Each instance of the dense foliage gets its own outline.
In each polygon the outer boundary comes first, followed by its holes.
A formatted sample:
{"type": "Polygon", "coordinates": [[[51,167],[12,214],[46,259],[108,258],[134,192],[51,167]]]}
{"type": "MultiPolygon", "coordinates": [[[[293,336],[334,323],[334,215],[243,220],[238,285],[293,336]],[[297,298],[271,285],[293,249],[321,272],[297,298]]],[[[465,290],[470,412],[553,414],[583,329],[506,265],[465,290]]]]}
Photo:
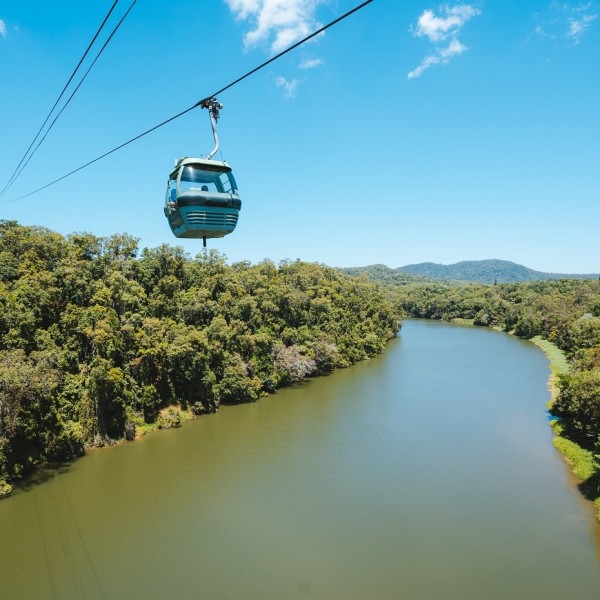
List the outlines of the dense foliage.
{"type": "Polygon", "coordinates": [[[403,285],[409,283],[413,283],[427,281],[423,277],[403,271],[402,268],[393,269],[381,264],[376,264],[363,267],[352,267],[339,269],[345,274],[353,276],[364,276],[371,280],[387,286],[394,285],[403,285]]]}
{"type": "Polygon", "coordinates": [[[600,343],[600,280],[553,280],[527,283],[496,285],[454,285],[442,282],[414,284],[393,288],[390,292],[406,314],[413,316],[448,320],[459,319],[473,320],[475,325],[494,326],[524,338],[531,338],[539,335],[552,342],[564,351],[575,361],[586,354],[590,367],[594,367],[593,352],[587,355],[584,350],[597,348],[600,343]]]}
{"type": "Polygon", "coordinates": [[[138,253],[137,240],[125,234],[102,239],[86,233],[65,237],[40,227],[23,227],[14,222],[0,221],[0,496],[9,489],[9,482],[30,472],[42,461],[67,459],[81,454],[86,446],[132,436],[144,424],[179,418],[172,405],[197,414],[215,411],[221,403],[248,402],[295,381],[353,363],[382,351],[388,339],[394,336],[401,322],[382,292],[371,283],[348,277],[325,266],[295,262],[226,265],[224,257],[213,251],[190,259],[181,248],[165,245],[138,253]]]}

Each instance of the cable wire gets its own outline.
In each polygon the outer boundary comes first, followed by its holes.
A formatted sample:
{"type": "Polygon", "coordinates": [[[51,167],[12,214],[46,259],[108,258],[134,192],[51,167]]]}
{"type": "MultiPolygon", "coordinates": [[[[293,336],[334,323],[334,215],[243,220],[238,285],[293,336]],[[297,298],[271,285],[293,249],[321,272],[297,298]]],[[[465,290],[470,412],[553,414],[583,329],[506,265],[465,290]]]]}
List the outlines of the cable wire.
{"type": "Polygon", "coordinates": [[[63,180],[143,137],[193,110],[206,101],[222,93],[296,48],[348,17],[372,2],[374,0],[368,0],[355,7],[287,48],[222,88],[216,92],[207,96],[190,107],[167,119],[155,126],[143,132],[77,168],[45,185],[15,199],[10,201],[0,202],[3,204],[13,203],[33,195],[63,180]]]}
{"type": "Polygon", "coordinates": [[[138,0],[134,0],[126,12],[117,24],[99,51],[88,69],[66,102],[56,116],[48,128],[45,133],[15,176],[14,178],[8,187],[18,178],[20,174],[25,168],[48,134],[62,113],[66,108],[83,83],[89,73],[104,50],[138,0]]]}
{"type": "Polygon", "coordinates": [[[339,22],[343,20],[372,2],[374,0],[367,0],[314,32],[286,49],[234,81],[213,94],[202,100],[197,103],[196,106],[200,105],[203,102],[211,97],[219,95],[251,75],[255,73],[284,55],[318,35],[339,22]]]}
{"type": "Polygon", "coordinates": [[[33,146],[65,92],[96,40],[117,4],[119,0],[115,0],[113,4],[95,34],[64,87],[45,119],[28,148],[15,169],[9,180],[0,193],[0,197],[5,193],[12,184],[18,175],[17,172],[33,146]]]}

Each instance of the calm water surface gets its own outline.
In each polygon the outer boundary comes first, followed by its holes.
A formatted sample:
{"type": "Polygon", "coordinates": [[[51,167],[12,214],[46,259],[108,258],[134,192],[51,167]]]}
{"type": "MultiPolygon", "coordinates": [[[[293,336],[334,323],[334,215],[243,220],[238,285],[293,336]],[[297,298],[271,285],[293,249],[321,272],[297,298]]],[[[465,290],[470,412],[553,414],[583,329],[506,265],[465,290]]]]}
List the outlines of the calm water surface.
{"type": "Polygon", "coordinates": [[[494,331],[423,321],[408,321],[383,356],[247,405],[222,408],[219,414],[187,423],[179,430],[161,432],[115,448],[94,451],[47,482],[0,502],[0,598],[77,598],[328,599],[493,600],[600,599],[600,535],[589,505],[580,497],[560,456],[553,449],[546,414],[548,363],[534,345],[494,331]]]}

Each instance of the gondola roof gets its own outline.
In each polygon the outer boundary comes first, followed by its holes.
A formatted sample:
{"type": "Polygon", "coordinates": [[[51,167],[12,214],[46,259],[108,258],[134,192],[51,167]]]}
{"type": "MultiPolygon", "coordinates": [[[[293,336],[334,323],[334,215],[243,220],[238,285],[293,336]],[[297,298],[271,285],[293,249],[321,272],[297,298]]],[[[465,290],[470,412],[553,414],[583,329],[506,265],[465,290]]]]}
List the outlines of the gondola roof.
{"type": "Polygon", "coordinates": [[[169,178],[172,179],[176,178],[179,170],[182,166],[192,165],[212,171],[225,172],[231,172],[232,170],[231,166],[224,161],[218,161],[201,158],[186,157],[177,161],[176,165],[171,172],[169,178]]]}

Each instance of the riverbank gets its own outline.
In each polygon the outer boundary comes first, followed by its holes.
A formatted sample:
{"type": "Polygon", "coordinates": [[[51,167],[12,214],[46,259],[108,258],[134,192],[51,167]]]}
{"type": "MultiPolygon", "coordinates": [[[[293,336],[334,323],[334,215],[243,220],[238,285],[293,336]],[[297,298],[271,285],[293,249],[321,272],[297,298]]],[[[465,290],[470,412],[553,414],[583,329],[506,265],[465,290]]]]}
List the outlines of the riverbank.
{"type": "MultiPolygon", "coordinates": [[[[583,495],[594,503],[596,518],[600,521],[600,493],[597,480],[600,474],[598,470],[593,452],[583,448],[573,441],[563,436],[563,427],[559,419],[551,421],[551,426],[555,434],[553,445],[563,456],[565,460],[570,466],[573,474],[581,482],[578,486],[583,495]]],[[[536,336],[530,340],[543,351],[550,362],[550,375],[548,381],[550,396],[547,406],[549,411],[555,402],[559,392],[558,379],[560,374],[569,372],[569,364],[564,352],[555,345],[542,337],[536,336]]]]}
{"type": "MultiPolygon", "coordinates": [[[[600,523],[600,470],[593,452],[582,447],[575,442],[563,436],[563,426],[559,420],[555,419],[550,423],[555,436],[553,440],[554,447],[562,454],[564,459],[571,468],[573,474],[581,482],[578,486],[582,494],[594,504],[596,517],[600,523]]],[[[570,369],[569,363],[565,353],[556,345],[540,336],[535,336],[529,340],[543,351],[549,361],[550,374],[548,380],[548,390],[551,395],[546,407],[549,411],[556,400],[560,391],[558,386],[559,376],[568,373],[570,369]]],[[[469,326],[475,326],[473,319],[452,319],[452,323],[469,326]]],[[[499,327],[492,327],[499,331],[504,331],[499,327]]]]}
{"type": "MultiPolygon", "coordinates": [[[[186,421],[195,420],[202,416],[214,414],[219,410],[219,405],[198,412],[186,407],[183,403],[174,403],[160,409],[155,420],[150,422],[146,422],[142,412],[136,412],[131,409],[126,410],[126,425],[124,435],[114,439],[98,438],[90,443],[85,445],[80,455],[72,458],[78,458],[89,451],[121,445],[126,442],[138,440],[146,435],[160,430],[178,428],[186,421]]],[[[285,389],[304,382],[310,379],[314,379],[374,358],[379,354],[385,352],[388,343],[398,335],[402,325],[400,321],[397,332],[386,340],[386,345],[380,352],[374,351],[360,359],[348,363],[341,364],[329,370],[309,375],[304,375],[298,379],[291,379],[282,384],[272,392],[262,392],[256,399],[240,401],[226,404],[245,404],[255,402],[264,397],[272,396],[285,389]]],[[[29,483],[38,477],[39,470],[47,467],[54,468],[62,463],[44,462],[37,465],[36,470],[24,477],[10,482],[0,478],[0,500],[11,495],[15,488],[27,487],[29,483]]]]}
{"type": "MultiPolygon", "coordinates": [[[[194,414],[191,410],[186,410],[180,405],[172,405],[160,410],[157,419],[149,424],[145,422],[142,414],[131,415],[128,427],[123,437],[100,443],[93,443],[85,446],[84,453],[88,451],[105,447],[118,445],[127,441],[134,441],[142,437],[148,433],[164,429],[180,427],[183,421],[197,418],[199,415],[194,414]]],[[[39,470],[48,467],[49,463],[41,463],[38,467],[32,474],[13,483],[0,479],[0,500],[11,495],[15,487],[26,486],[33,480],[37,479],[39,470]]]]}
{"type": "Polygon", "coordinates": [[[549,410],[555,401],[558,394],[558,376],[562,373],[567,373],[569,370],[569,364],[565,354],[559,347],[540,336],[534,336],[530,341],[540,348],[544,353],[550,362],[549,368],[551,373],[548,380],[548,389],[551,396],[547,406],[549,410]]]}

